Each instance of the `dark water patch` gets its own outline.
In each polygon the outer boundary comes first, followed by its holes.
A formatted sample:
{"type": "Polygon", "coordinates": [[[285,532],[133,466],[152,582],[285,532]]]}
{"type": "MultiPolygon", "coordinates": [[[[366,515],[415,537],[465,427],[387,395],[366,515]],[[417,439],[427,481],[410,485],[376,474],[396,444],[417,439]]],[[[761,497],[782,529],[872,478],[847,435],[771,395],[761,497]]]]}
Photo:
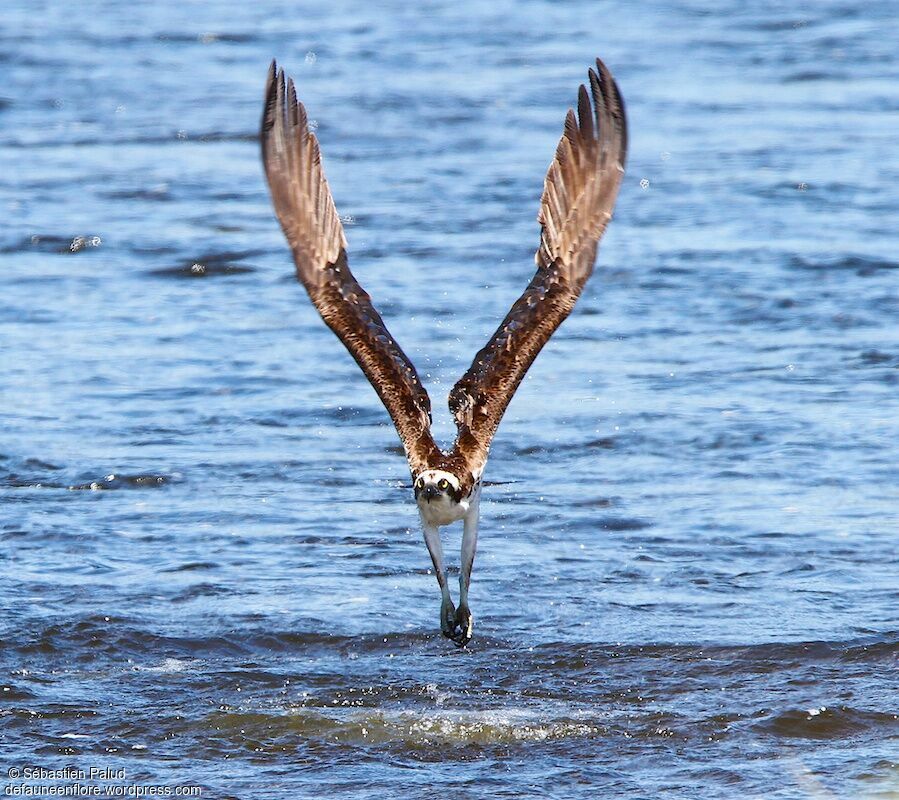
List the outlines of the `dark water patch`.
{"type": "MultiPolygon", "coordinates": [[[[362,578],[387,578],[403,576],[414,574],[422,574],[422,570],[411,570],[404,568],[382,566],[373,568],[361,569],[358,574],[362,578]]],[[[351,560],[368,558],[368,553],[356,552],[345,557],[351,560]]],[[[381,549],[387,549],[388,545],[381,545],[381,549]]],[[[450,570],[447,570],[447,575],[452,574],[450,570]]],[[[378,544],[371,547],[377,548],[378,544]]]]}
{"type": "Polygon", "coordinates": [[[754,195],[762,199],[786,201],[793,200],[799,200],[804,202],[809,198],[809,189],[816,189],[819,187],[810,187],[808,183],[804,182],[776,182],[778,183],[765,184],[756,186],[752,191],[754,195]]]}
{"type": "Polygon", "coordinates": [[[596,498],[588,498],[574,501],[574,506],[583,507],[608,508],[613,506],[615,502],[612,498],[602,497],[596,498]]]}
{"type": "Polygon", "coordinates": [[[252,142],[258,140],[258,134],[248,133],[195,132],[174,129],[160,134],[140,135],[114,134],[107,136],[85,137],[65,137],[40,141],[14,139],[4,142],[4,147],[13,150],[39,151],[66,148],[90,150],[105,148],[112,144],[122,147],[134,145],[150,145],[158,147],[173,147],[182,148],[197,144],[217,142],[252,142]]]}
{"type": "Polygon", "coordinates": [[[0,704],[14,702],[28,701],[36,699],[37,695],[26,687],[22,687],[0,681],[0,704]]]}
{"type": "Polygon", "coordinates": [[[157,41],[165,43],[187,43],[214,44],[219,42],[231,44],[241,44],[255,42],[259,38],[256,34],[244,33],[207,31],[195,33],[175,32],[158,32],[154,37],[157,41]]]}
{"type": "Polygon", "coordinates": [[[21,459],[9,456],[0,456],[0,484],[19,488],[32,487],[61,488],[65,486],[56,473],[62,471],[61,467],[39,459],[33,458],[21,459]]]}
{"type": "Polygon", "coordinates": [[[790,266],[797,269],[815,271],[828,271],[833,270],[837,271],[848,270],[854,271],[857,275],[865,277],[873,275],[884,270],[891,270],[899,268],[899,262],[862,256],[846,256],[827,259],[815,260],[797,256],[790,258],[790,266]]]}
{"type": "Polygon", "coordinates": [[[218,258],[214,260],[201,260],[175,267],[162,268],[150,270],[147,274],[155,277],[176,278],[203,278],[245,274],[256,272],[255,267],[230,263],[222,259],[218,258]]]}
{"type": "Polygon", "coordinates": [[[252,594],[252,592],[246,589],[242,589],[238,590],[233,587],[224,586],[210,583],[200,583],[187,588],[171,597],[171,602],[176,603],[184,603],[192,601],[199,598],[214,597],[218,597],[241,594],[242,595],[252,594]]]}
{"type": "Polygon", "coordinates": [[[72,722],[91,719],[99,716],[98,712],[81,704],[50,703],[38,709],[13,709],[10,713],[31,721],[39,720],[72,722]]]}
{"type": "Polygon", "coordinates": [[[128,200],[154,202],[168,202],[174,199],[168,186],[164,185],[158,187],[115,190],[100,192],[99,196],[107,199],[118,200],[128,200]]]}
{"type": "Polygon", "coordinates": [[[865,643],[851,644],[840,650],[839,660],[851,663],[877,664],[882,663],[899,668],[899,634],[890,638],[879,641],[873,641],[865,643]]]}
{"type": "Polygon", "coordinates": [[[36,458],[27,458],[23,460],[23,465],[28,468],[50,471],[58,471],[62,469],[62,467],[46,461],[36,458]]]}
{"type": "Polygon", "coordinates": [[[361,407],[350,405],[335,406],[325,407],[317,410],[316,415],[324,417],[333,421],[343,423],[350,422],[355,423],[359,422],[370,423],[376,421],[383,422],[383,412],[379,409],[373,409],[370,407],[361,407]]]}
{"type": "Polygon", "coordinates": [[[785,75],[782,79],[782,83],[788,84],[793,83],[801,83],[816,82],[830,80],[836,81],[845,80],[847,76],[845,73],[827,72],[815,70],[804,70],[785,75]]]}
{"type": "Polygon", "coordinates": [[[96,234],[88,235],[77,235],[33,234],[10,244],[0,246],[0,253],[16,253],[32,251],[59,254],[72,254],[82,251],[100,247],[102,243],[102,238],[96,234]]]}
{"type": "Polygon", "coordinates": [[[162,570],[161,571],[165,573],[194,572],[197,571],[208,571],[218,569],[220,565],[214,562],[188,562],[190,563],[180,564],[176,566],[162,570]]]}
{"type": "Polygon", "coordinates": [[[96,616],[83,619],[50,624],[39,631],[24,632],[13,641],[9,634],[4,634],[2,640],[4,647],[14,648],[21,654],[75,654],[78,661],[92,661],[112,656],[118,660],[128,656],[137,657],[199,657],[216,654],[224,658],[244,655],[249,652],[243,645],[223,636],[190,638],[161,635],[136,626],[121,618],[106,616],[96,616]]]}
{"type": "Polygon", "coordinates": [[[727,432],[716,433],[706,440],[698,438],[691,441],[691,446],[708,450],[755,450],[761,445],[769,440],[768,436],[762,431],[743,430],[736,430],[727,432]]]}
{"type": "MultiPolygon", "coordinates": [[[[233,132],[211,131],[213,132],[193,133],[185,137],[186,138],[203,143],[224,142],[251,143],[259,141],[259,135],[257,131],[233,132]]],[[[225,193],[217,196],[223,199],[233,199],[240,200],[245,199],[245,195],[238,193],[225,193]]]]}
{"type": "Polygon", "coordinates": [[[105,491],[123,489],[136,489],[159,488],[166,486],[177,479],[175,475],[153,474],[123,474],[109,473],[102,478],[74,484],[67,487],[71,490],[105,491]]]}
{"type": "Polygon", "coordinates": [[[822,668],[828,665],[836,669],[846,658],[853,662],[858,660],[872,665],[894,663],[899,656],[899,639],[893,638],[885,640],[868,639],[843,642],[776,642],[754,645],[686,645],[661,643],[642,645],[575,643],[560,642],[543,644],[533,649],[534,667],[550,671],[592,670],[604,664],[628,661],[637,669],[639,664],[666,663],[668,669],[685,670],[687,675],[762,674],[805,667],[822,668]]]}
{"type": "Polygon", "coordinates": [[[526,456],[543,455],[548,457],[560,453],[575,453],[594,450],[613,450],[620,447],[623,441],[632,442],[640,437],[636,434],[626,434],[628,435],[598,437],[587,439],[581,442],[576,442],[528,445],[514,448],[517,456],[526,456]]]}
{"type": "Polygon", "coordinates": [[[894,355],[876,349],[872,349],[861,352],[858,356],[856,363],[865,366],[880,366],[899,367],[899,355],[894,355]]]}
{"type": "Polygon", "coordinates": [[[585,442],[580,446],[584,449],[594,449],[611,450],[615,448],[617,443],[615,438],[611,437],[599,437],[601,438],[592,439],[585,442]]]}
{"type": "Polygon", "coordinates": [[[287,408],[279,409],[277,413],[268,415],[254,420],[254,423],[263,427],[282,428],[306,428],[311,425],[320,426],[325,419],[335,427],[379,427],[384,424],[385,414],[382,409],[370,407],[364,408],[349,406],[326,406],[314,408],[314,417],[307,409],[287,408]]]}
{"type": "Polygon", "coordinates": [[[168,440],[172,441],[183,440],[189,436],[189,427],[179,428],[166,425],[142,424],[138,424],[129,429],[129,434],[139,436],[152,437],[150,436],[164,437],[168,440]]]}
{"type": "Polygon", "coordinates": [[[325,649],[338,656],[346,647],[360,652],[387,652],[398,647],[408,649],[433,639],[432,635],[412,634],[391,634],[364,636],[330,635],[311,630],[288,632],[270,632],[248,629],[231,631],[227,636],[221,635],[177,636],[161,634],[145,628],[133,620],[105,615],[95,615],[90,617],[66,619],[44,625],[40,630],[30,631],[7,630],[0,637],[3,647],[23,653],[80,653],[82,658],[97,659],[116,653],[149,659],[160,658],[210,657],[237,658],[256,653],[293,651],[300,655],[310,648],[325,649]]]}
{"type": "Polygon", "coordinates": [[[359,486],[359,482],[357,478],[350,476],[343,476],[326,473],[315,479],[316,484],[323,487],[350,488],[359,486]]]}
{"type": "Polygon", "coordinates": [[[871,732],[889,736],[899,733],[899,714],[860,710],[844,705],[833,707],[823,706],[802,711],[794,710],[779,713],[757,725],[758,729],[779,737],[790,738],[825,739],[848,739],[864,733],[871,732]]]}
{"type": "Polygon", "coordinates": [[[309,631],[285,631],[281,632],[253,631],[247,630],[247,644],[252,647],[255,652],[281,653],[286,652],[301,652],[309,648],[316,648],[331,649],[339,651],[353,641],[352,637],[309,631]]]}
{"type": "Polygon", "coordinates": [[[596,523],[600,529],[615,532],[643,530],[652,527],[654,523],[646,520],[636,518],[616,517],[601,517],[596,523]]]}
{"type": "Polygon", "coordinates": [[[2,464],[0,471],[0,484],[13,488],[58,489],[68,488],[68,484],[64,483],[56,473],[62,468],[51,465],[45,466],[40,462],[35,463],[31,458],[24,461],[10,460],[2,464]]]}
{"type": "Polygon", "coordinates": [[[790,19],[780,19],[768,20],[764,19],[748,21],[746,25],[750,29],[768,33],[774,33],[799,29],[811,26],[816,26],[817,21],[804,18],[794,18],[790,19]]]}
{"type": "Polygon", "coordinates": [[[172,245],[163,243],[159,241],[153,241],[150,243],[146,243],[139,241],[133,241],[127,243],[129,250],[134,253],[141,256],[169,256],[173,254],[180,254],[180,249],[172,245]]]}
{"type": "MultiPolygon", "coordinates": [[[[371,537],[355,536],[345,536],[336,541],[340,544],[346,546],[384,547],[388,545],[388,541],[375,535],[371,537]]],[[[335,542],[335,539],[329,539],[330,542],[335,542]]]]}

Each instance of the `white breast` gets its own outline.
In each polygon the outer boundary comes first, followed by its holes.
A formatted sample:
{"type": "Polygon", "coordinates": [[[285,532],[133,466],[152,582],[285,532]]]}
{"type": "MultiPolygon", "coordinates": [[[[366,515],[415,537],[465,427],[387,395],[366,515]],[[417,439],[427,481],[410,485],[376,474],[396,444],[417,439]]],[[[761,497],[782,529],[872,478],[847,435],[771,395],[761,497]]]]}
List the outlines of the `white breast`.
{"type": "Polygon", "coordinates": [[[467,515],[473,502],[479,494],[480,488],[479,483],[474,492],[468,497],[463,499],[458,503],[447,497],[441,497],[428,502],[423,496],[418,499],[417,503],[422,519],[426,524],[434,526],[443,526],[462,519],[467,515]]]}

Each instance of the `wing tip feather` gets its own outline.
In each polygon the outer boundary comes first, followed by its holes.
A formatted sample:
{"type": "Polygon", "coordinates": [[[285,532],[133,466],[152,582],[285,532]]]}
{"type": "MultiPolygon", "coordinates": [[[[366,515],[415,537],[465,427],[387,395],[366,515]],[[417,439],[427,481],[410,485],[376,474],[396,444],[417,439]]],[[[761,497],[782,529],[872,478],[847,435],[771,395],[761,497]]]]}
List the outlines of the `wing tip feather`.
{"type": "Polygon", "coordinates": [[[328,265],[336,263],[348,243],[324,173],[320,148],[316,137],[309,129],[306,109],[297,96],[295,81],[273,60],[269,66],[261,132],[262,158],[275,209],[293,251],[299,276],[304,283],[321,279],[321,270],[328,265]]]}
{"type": "Polygon", "coordinates": [[[277,65],[275,60],[273,59],[269,67],[265,87],[263,112],[261,130],[262,128],[262,139],[264,143],[268,133],[273,129],[276,121],[276,87],[277,65]]]}
{"type": "MultiPolygon", "coordinates": [[[[576,107],[577,113],[570,109],[566,113],[563,131],[545,179],[538,220],[542,226],[541,241],[535,257],[538,265],[548,266],[557,259],[573,267],[581,250],[586,256],[590,246],[601,238],[616,198],[626,154],[627,135],[624,105],[618,86],[605,63],[597,57],[596,66],[587,68],[587,81],[578,87],[576,107]]],[[[577,275],[585,268],[587,276],[592,269],[592,264],[574,269],[577,275]]]]}

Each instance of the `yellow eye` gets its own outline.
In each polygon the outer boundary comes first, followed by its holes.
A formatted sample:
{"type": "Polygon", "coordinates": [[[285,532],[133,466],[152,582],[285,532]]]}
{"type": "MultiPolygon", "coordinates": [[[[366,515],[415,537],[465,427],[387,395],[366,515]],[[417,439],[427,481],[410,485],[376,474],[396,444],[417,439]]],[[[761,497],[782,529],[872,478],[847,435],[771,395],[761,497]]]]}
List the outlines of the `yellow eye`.
{"type": "Polygon", "coordinates": [[[419,477],[416,482],[416,488],[420,489],[423,488],[424,484],[424,479],[421,477],[419,477]]]}
{"type": "Polygon", "coordinates": [[[448,489],[449,485],[448,481],[445,479],[441,479],[438,483],[438,489],[442,491],[446,491],[448,489]]]}

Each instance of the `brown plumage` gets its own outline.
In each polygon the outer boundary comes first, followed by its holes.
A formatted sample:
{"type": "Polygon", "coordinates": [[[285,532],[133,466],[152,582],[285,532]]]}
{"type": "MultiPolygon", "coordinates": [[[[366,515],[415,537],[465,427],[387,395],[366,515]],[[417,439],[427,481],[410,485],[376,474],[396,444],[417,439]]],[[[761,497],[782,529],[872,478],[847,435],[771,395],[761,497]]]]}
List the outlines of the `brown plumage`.
{"type": "Polygon", "coordinates": [[[412,364],[398,346],[347,265],[345,236],[322,169],[319,144],[308,128],[305,110],[296,98],[293,82],[272,64],[268,78],[262,126],[263,160],[275,208],[293,252],[298,276],[321,315],[357,361],[386,406],[403,442],[413,477],[425,469],[442,469],[456,475],[467,494],[481,476],[492,439],[507,406],[536,355],[571,311],[593,269],[600,238],[610,220],[624,170],[627,133],[623,100],[609,70],[599,59],[589,73],[589,89],[580,85],[577,110],[566,115],[564,132],[546,176],[538,220],[542,226],[535,276],[448,398],[459,431],[451,452],[442,453],[430,433],[430,401],[412,364]]]}
{"type": "Polygon", "coordinates": [[[480,472],[486,462],[489,447],[506,407],[534,359],[571,310],[592,273],[599,241],[611,217],[623,173],[626,154],[626,121],[622,97],[607,67],[597,58],[596,69],[588,71],[593,107],[584,84],[579,87],[577,119],[571,109],[567,113],[563,134],[546,176],[538,220],[542,226],[540,245],[535,256],[537,271],[521,298],[517,300],[487,345],[475,357],[470,368],[449,394],[449,404],[459,430],[453,452],[461,455],[469,470],[480,472]]]}
{"type": "Polygon", "coordinates": [[[267,81],[261,135],[263,161],[275,209],[293,253],[297,274],[323,319],[341,340],[367,376],[390,414],[402,441],[413,473],[421,472],[440,453],[430,433],[430,400],[413,365],[390,334],[367,294],[355,279],[347,263],[345,235],[323,171],[318,141],[308,127],[305,109],[297,100],[294,85],[272,61],[267,81]]]}

